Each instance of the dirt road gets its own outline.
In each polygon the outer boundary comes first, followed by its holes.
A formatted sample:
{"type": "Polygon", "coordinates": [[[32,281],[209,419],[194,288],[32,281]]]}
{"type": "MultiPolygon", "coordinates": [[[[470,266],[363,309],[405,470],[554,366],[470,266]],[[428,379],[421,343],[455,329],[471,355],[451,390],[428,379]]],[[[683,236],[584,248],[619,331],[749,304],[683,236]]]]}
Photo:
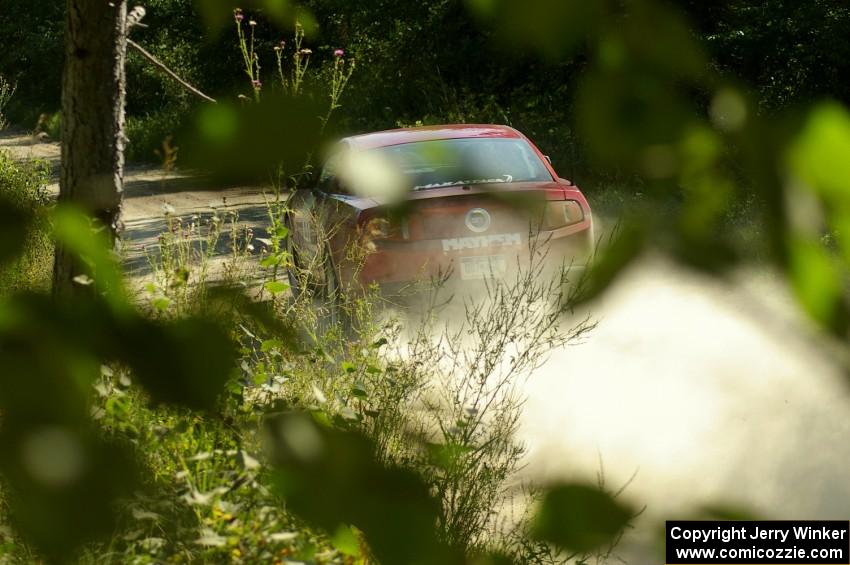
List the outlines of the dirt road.
{"type": "Polygon", "coordinates": [[[742,272],[727,283],[698,276],[659,259],[650,259],[631,271],[591,311],[600,323],[584,343],[556,353],[529,381],[521,436],[529,448],[527,476],[542,481],[575,478],[595,481],[597,472],[604,468],[607,486],[614,491],[637,473],[623,497],[646,511],[622,547],[622,557],[634,564],[658,562],[658,528],[664,521],[710,505],[742,508],[769,519],[846,519],[850,510],[850,380],[826,349],[825,342],[800,315],[780,278],[763,271],[742,272]]]}
{"type": "MultiPolygon", "coordinates": [[[[123,218],[125,226],[123,236],[126,253],[125,259],[128,272],[132,275],[144,274],[147,269],[147,260],[143,251],[144,246],[155,242],[159,234],[167,228],[163,207],[166,203],[174,208],[174,215],[187,216],[196,213],[212,212],[212,206],[221,207],[225,201],[228,209],[238,212],[241,222],[261,229],[267,213],[262,187],[234,186],[212,190],[208,188],[210,184],[203,176],[195,173],[167,172],[160,167],[147,165],[127,165],[125,172],[125,178],[123,218]]],[[[53,142],[43,142],[25,132],[3,131],[0,135],[0,151],[6,150],[16,159],[32,158],[46,161],[51,165],[52,177],[48,189],[53,195],[58,195],[60,144],[53,142]]]]}

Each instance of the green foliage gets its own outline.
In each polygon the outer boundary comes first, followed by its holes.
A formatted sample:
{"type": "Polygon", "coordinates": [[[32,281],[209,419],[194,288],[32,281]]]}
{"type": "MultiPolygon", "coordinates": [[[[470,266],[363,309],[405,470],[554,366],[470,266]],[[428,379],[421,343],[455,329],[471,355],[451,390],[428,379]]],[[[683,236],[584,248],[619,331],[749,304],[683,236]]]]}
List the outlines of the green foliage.
{"type": "Polygon", "coordinates": [[[757,94],[760,105],[773,111],[792,105],[820,98],[835,98],[846,104],[850,102],[850,94],[843,79],[848,70],[848,45],[839,39],[850,31],[850,10],[844,3],[827,0],[796,2],[789,0],[739,0],[721,3],[708,3],[695,0],[680,0],[711,53],[715,66],[725,74],[741,77],[748,81],[757,94]]]}
{"type": "Polygon", "coordinates": [[[4,48],[0,50],[0,74],[18,86],[17,94],[8,107],[8,116],[12,122],[22,124],[32,129],[41,113],[52,113],[59,109],[63,57],[64,3],[56,0],[10,0],[4,3],[4,17],[0,25],[0,35],[3,39],[4,48]]]}
{"type": "Polygon", "coordinates": [[[12,84],[4,77],[0,74],[0,132],[8,127],[9,123],[5,115],[5,111],[16,90],[16,85],[12,84]]]}
{"type": "Polygon", "coordinates": [[[17,219],[7,219],[0,227],[0,262],[15,257],[12,262],[0,265],[0,297],[8,295],[17,290],[43,288],[48,286],[52,265],[53,255],[47,211],[49,200],[46,187],[49,177],[49,169],[45,163],[33,161],[15,162],[5,151],[0,151],[0,201],[7,203],[8,209],[17,219]],[[25,252],[15,258],[22,247],[25,252]]]}
{"type": "MultiPolygon", "coordinates": [[[[53,216],[56,236],[81,259],[88,272],[74,278],[81,288],[77,294],[58,301],[45,294],[19,293],[0,302],[0,412],[4,416],[0,436],[3,475],[8,491],[11,517],[19,533],[47,556],[64,559],[84,541],[110,533],[116,521],[115,499],[129,495],[135,487],[137,468],[130,450],[102,440],[90,421],[88,398],[102,362],[113,361],[128,365],[157,402],[181,403],[196,408],[211,408],[235,362],[235,351],[229,338],[216,325],[197,317],[173,323],[156,323],[136,313],[123,291],[123,282],[101,231],[71,209],[62,207],[53,216]],[[154,355],[165,348],[168,356],[154,355]]],[[[5,220],[13,220],[12,207],[5,203],[1,211],[5,220]]]]}
{"type": "Polygon", "coordinates": [[[162,162],[163,143],[169,138],[182,131],[186,126],[186,114],[176,110],[166,109],[162,111],[142,116],[130,116],[127,120],[125,133],[129,141],[125,154],[128,161],[138,163],[147,163],[162,162]]]}

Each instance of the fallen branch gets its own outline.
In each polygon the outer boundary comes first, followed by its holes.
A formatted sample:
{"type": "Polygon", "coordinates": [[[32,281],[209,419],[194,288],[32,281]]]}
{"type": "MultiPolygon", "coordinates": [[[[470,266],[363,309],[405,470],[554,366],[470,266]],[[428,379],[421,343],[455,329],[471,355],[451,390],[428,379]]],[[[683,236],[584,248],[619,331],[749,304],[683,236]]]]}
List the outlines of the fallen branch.
{"type": "Polygon", "coordinates": [[[184,80],[154,56],[129,38],[127,40],[128,45],[136,50],[144,57],[153,64],[176,81],[187,90],[207,101],[213,103],[217,103],[217,101],[211,97],[205,94],[184,80]]]}

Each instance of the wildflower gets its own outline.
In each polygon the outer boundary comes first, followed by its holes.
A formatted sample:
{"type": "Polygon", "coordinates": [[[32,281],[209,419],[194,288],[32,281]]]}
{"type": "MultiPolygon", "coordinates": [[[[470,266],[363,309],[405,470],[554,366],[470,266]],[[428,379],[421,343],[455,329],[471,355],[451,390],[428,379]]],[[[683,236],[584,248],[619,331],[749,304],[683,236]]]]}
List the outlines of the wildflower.
{"type": "Polygon", "coordinates": [[[257,89],[260,89],[262,86],[262,82],[259,80],[253,80],[252,83],[253,87],[257,89]]]}
{"type": "Polygon", "coordinates": [[[310,55],[312,54],[312,50],[308,48],[302,48],[299,52],[300,54],[305,56],[310,55]]]}
{"type": "Polygon", "coordinates": [[[279,44],[280,48],[280,49],[284,49],[286,44],[285,40],[281,40],[279,44]]]}
{"type": "Polygon", "coordinates": [[[249,20],[249,25],[252,26],[252,27],[257,25],[257,22],[253,20],[249,20]]]}
{"type": "Polygon", "coordinates": [[[238,8],[234,10],[234,16],[235,20],[237,23],[241,23],[243,21],[244,17],[244,16],[241,9],[238,8]]]}
{"type": "Polygon", "coordinates": [[[336,49],[333,54],[335,56],[333,57],[339,58],[343,57],[345,53],[343,49],[336,49]]]}

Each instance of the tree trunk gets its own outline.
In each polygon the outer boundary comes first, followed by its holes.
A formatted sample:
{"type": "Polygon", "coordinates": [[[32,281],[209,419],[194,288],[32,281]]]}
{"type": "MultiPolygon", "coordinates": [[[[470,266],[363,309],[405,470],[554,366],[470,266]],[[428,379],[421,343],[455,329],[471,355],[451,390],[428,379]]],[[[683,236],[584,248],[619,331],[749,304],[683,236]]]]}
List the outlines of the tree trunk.
{"type": "MultiPolygon", "coordinates": [[[[127,0],[67,0],[65,47],[65,60],[62,94],[62,158],[59,203],[77,205],[106,227],[115,242],[120,225],[120,215],[123,186],[125,136],[124,132],[126,28],[127,0]]],[[[74,278],[83,273],[80,265],[60,242],[56,249],[53,278],[54,294],[62,296],[75,291],[74,278]]]]}

